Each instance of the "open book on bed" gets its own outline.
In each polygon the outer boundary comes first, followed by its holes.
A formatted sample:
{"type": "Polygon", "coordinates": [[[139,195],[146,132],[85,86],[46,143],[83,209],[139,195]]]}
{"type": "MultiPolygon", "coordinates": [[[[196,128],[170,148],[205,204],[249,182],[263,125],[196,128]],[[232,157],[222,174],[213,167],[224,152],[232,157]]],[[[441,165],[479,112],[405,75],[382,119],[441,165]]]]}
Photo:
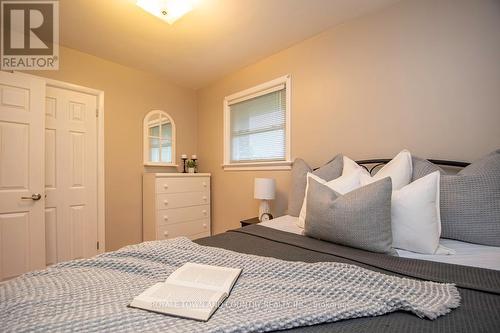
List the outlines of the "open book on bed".
{"type": "Polygon", "coordinates": [[[241,269],[206,265],[193,263],[187,263],[175,271],[163,282],[155,284],[133,299],[129,306],[156,312],[204,321],[207,321],[220,305],[228,296],[233,286],[241,273],[241,269]]]}

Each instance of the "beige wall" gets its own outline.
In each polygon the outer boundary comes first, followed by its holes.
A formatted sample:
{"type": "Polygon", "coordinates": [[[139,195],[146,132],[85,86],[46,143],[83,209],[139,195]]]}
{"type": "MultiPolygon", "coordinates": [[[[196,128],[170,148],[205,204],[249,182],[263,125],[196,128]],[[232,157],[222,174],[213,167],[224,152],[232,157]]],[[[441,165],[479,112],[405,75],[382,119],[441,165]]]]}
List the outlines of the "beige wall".
{"type": "Polygon", "coordinates": [[[171,113],[177,125],[177,155],[198,153],[200,160],[200,170],[212,173],[213,229],[216,233],[238,227],[240,219],[255,216],[259,203],[253,199],[253,180],[256,176],[277,178],[278,197],[273,203],[273,213],[280,216],[286,210],[289,179],[289,171],[262,172],[222,170],[222,101],[225,96],[288,73],[292,74],[292,157],[304,157],[312,166],[319,166],[337,153],[342,152],[354,158],[389,157],[405,147],[422,156],[447,159],[472,160],[500,146],[500,37],[500,1],[493,0],[408,0],[336,27],[230,75],[195,93],[191,90],[178,87],[158,76],[126,67],[78,51],[61,47],[60,71],[38,71],[34,74],[102,90],[105,94],[106,231],[106,250],[113,250],[142,240],[142,216],[141,175],[144,170],[142,163],[142,119],[149,110],[159,108],[171,113]]]}
{"type": "MultiPolygon", "coordinates": [[[[106,250],[113,250],[125,245],[142,242],[142,173],[144,169],[142,162],[142,123],[144,115],[151,109],[163,109],[172,116],[177,126],[177,156],[183,153],[196,154],[197,140],[196,129],[196,95],[194,91],[178,87],[157,76],[123,66],[74,50],[62,47],[60,51],[60,71],[37,71],[32,74],[60,80],[105,91],[105,157],[106,221],[106,250]]],[[[172,171],[167,168],[158,168],[155,170],[172,171]]]]}
{"type": "Polygon", "coordinates": [[[201,170],[213,173],[213,230],[218,233],[230,228],[238,227],[240,218],[256,216],[258,202],[252,198],[253,180],[255,176],[276,177],[279,192],[272,211],[280,216],[286,208],[289,172],[222,171],[223,97],[230,94],[288,73],[292,74],[292,156],[304,158],[314,166],[319,166],[338,152],[343,152],[354,158],[391,157],[404,147],[421,156],[457,160],[472,160],[500,146],[500,2],[495,0],[414,0],[405,1],[334,28],[230,75],[198,92],[198,150],[201,170]]]}

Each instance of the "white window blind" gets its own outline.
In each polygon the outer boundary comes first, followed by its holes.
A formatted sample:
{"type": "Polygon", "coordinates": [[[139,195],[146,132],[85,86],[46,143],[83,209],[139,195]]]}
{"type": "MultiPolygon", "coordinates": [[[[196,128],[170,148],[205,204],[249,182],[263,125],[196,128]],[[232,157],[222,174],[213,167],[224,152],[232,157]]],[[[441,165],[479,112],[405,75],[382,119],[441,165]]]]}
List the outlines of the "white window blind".
{"type": "Polygon", "coordinates": [[[285,85],[279,85],[262,93],[246,99],[241,98],[229,103],[230,113],[230,159],[231,163],[267,161],[283,161],[286,157],[286,90],[285,85]]]}

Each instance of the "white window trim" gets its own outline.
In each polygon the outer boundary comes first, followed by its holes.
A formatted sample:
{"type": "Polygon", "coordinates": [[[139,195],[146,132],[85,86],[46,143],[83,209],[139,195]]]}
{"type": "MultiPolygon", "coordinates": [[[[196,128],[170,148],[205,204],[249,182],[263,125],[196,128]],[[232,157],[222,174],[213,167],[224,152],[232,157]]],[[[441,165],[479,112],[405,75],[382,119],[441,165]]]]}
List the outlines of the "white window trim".
{"type": "Polygon", "coordinates": [[[292,165],[291,156],[291,77],[289,74],[275,79],[231,95],[225,97],[223,103],[224,116],[223,155],[223,162],[222,167],[228,171],[267,170],[290,170],[292,165]],[[230,122],[230,105],[236,103],[252,98],[264,95],[283,88],[283,84],[286,92],[285,133],[285,160],[281,161],[253,162],[249,162],[235,163],[230,161],[230,151],[231,147],[230,142],[231,133],[230,122]]]}

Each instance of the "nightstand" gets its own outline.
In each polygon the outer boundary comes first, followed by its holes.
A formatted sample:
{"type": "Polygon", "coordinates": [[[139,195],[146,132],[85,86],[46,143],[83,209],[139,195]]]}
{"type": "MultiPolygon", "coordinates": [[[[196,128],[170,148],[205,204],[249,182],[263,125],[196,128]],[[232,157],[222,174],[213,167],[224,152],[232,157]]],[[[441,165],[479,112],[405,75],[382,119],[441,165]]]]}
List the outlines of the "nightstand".
{"type": "Polygon", "coordinates": [[[249,219],[243,220],[240,221],[241,227],[242,227],[255,224],[260,223],[260,222],[258,217],[254,217],[249,219]]]}

